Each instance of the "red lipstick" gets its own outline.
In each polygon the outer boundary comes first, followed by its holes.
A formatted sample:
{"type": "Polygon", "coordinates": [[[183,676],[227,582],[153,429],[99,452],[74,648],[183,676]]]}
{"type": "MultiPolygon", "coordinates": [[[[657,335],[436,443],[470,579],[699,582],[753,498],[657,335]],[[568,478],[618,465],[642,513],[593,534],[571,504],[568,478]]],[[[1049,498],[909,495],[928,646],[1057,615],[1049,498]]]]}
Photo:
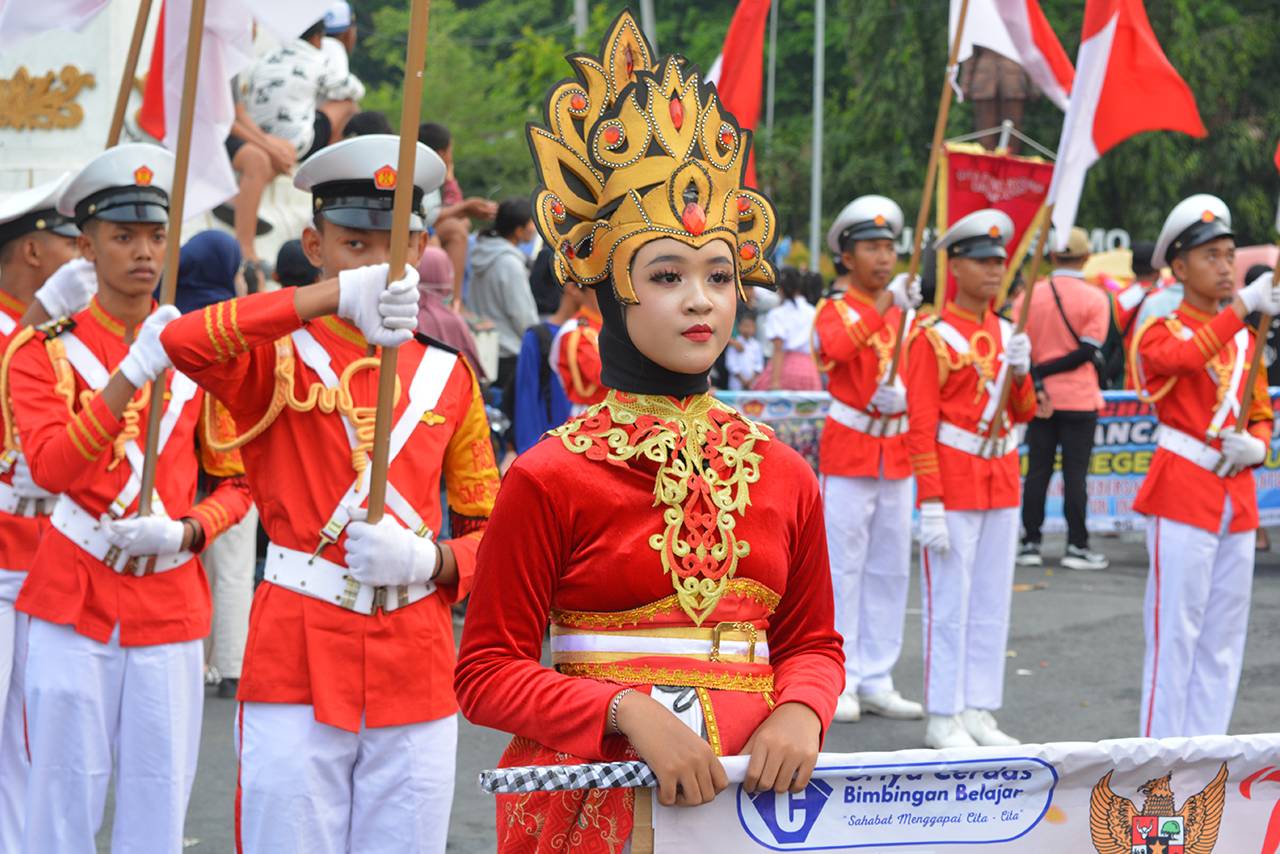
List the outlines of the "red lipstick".
{"type": "Polygon", "coordinates": [[[696,324],[689,327],[681,333],[683,336],[693,341],[701,343],[711,339],[713,332],[710,326],[703,324],[696,324]]]}

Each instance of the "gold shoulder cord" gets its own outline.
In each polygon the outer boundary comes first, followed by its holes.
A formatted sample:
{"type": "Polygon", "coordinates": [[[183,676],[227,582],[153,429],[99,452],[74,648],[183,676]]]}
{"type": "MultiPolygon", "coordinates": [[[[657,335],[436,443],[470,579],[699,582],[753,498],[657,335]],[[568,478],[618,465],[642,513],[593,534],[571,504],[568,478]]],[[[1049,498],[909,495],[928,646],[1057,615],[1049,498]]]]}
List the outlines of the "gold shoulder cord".
{"type": "Polygon", "coordinates": [[[1156,316],[1149,318],[1140,325],[1133,336],[1129,351],[1130,364],[1134,365],[1135,379],[1135,393],[1139,401],[1146,403],[1153,404],[1165,397],[1172,389],[1178,380],[1177,376],[1169,377],[1164,385],[1155,392],[1147,393],[1145,386],[1145,378],[1139,353],[1140,342],[1144,334],[1159,321],[1166,321],[1172,333],[1176,335],[1182,324],[1175,318],[1165,318],[1156,316]]]}
{"type": "MultiPolygon", "coordinates": [[[[0,416],[3,420],[3,434],[4,450],[9,453],[19,450],[18,446],[10,396],[9,379],[9,372],[13,354],[35,335],[34,327],[28,326],[19,331],[10,342],[0,363],[0,416]]],[[[68,399],[68,407],[72,404],[68,399]]]]}
{"type": "Polygon", "coordinates": [[[577,347],[584,333],[583,327],[580,325],[569,332],[567,360],[575,393],[585,399],[590,397],[598,391],[598,385],[593,383],[588,387],[583,380],[578,360],[577,347]]]}
{"type": "MultiPolygon", "coordinates": [[[[338,412],[349,419],[355,428],[358,443],[352,452],[352,467],[359,474],[367,467],[367,451],[372,447],[376,409],[371,406],[356,407],[350,389],[352,376],[363,370],[376,370],[380,364],[378,358],[366,357],[355,360],[344,369],[337,388],[330,388],[317,382],[311,384],[303,401],[294,395],[296,363],[291,339],[286,336],[275,341],[275,382],[271,401],[265,414],[248,430],[228,441],[220,441],[212,433],[210,412],[211,398],[205,397],[205,445],[217,453],[225,453],[242,447],[266,431],[286,407],[298,412],[308,412],[316,408],[325,413],[338,412]]],[[[395,400],[399,400],[402,388],[397,376],[395,400]]]]}

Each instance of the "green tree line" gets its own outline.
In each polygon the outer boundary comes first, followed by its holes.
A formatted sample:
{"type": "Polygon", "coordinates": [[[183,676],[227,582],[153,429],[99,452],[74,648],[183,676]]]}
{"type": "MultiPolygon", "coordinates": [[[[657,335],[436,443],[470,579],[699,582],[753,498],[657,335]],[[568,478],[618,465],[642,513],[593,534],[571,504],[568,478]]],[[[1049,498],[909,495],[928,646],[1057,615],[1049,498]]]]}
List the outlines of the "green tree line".
{"type": "MultiPolygon", "coordinates": [[[[1274,0],[1151,0],[1147,5],[1153,27],[1167,55],[1194,91],[1209,137],[1200,140],[1173,133],[1148,133],[1119,145],[1090,171],[1078,220],[1082,226],[1127,228],[1135,238],[1153,238],[1170,207],[1193,191],[1218,193],[1231,206],[1242,243],[1271,242],[1280,184],[1272,160],[1280,134],[1280,17],[1274,0]]],[[[823,202],[824,224],[853,196],[876,191],[897,198],[912,221],[919,199],[947,52],[947,0],[827,0],[823,202]]],[[[465,192],[499,198],[530,193],[534,179],[523,126],[539,117],[545,89],[570,71],[562,57],[574,48],[573,0],[434,0],[431,10],[423,117],[449,125],[455,137],[457,175],[465,192]]],[[[780,0],[775,126],[770,139],[757,129],[759,179],[777,204],[784,232],[807,240],[813,71],[813,0],[780,0]]],[[[370,87],[364,105],[398,119],[408,13],[406,0],[354,0],[362,35],[352,66],[370,87]]],[[[659,52],[681,52],[705,71],[719,52],[737,0],[655,1],[659,52]]],[[[1040,0],[1069,56],[1077,52],[1084,0],[1040,0]]],[[[1051,148],[1056,145],[1063,114],[1042,97],[1028,103],[1022,130],[1051,148]]],[[[627,4],[612,1],[591,3],[588,45],[594,50],[610,20],[627,4]]],[[[950,111],[949,137],[974,130],[971,106],[958,102],[950,111]]]]}

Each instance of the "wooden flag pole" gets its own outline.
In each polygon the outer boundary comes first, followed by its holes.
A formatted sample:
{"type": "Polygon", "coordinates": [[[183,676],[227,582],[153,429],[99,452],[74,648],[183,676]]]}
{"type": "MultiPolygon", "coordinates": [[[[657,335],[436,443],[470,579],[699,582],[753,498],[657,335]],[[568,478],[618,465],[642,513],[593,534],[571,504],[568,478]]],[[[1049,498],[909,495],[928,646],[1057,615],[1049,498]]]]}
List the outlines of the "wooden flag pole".
{"type": "Polygon", "coordinates": [[[106,147],[110,148],[119,143],[130,93],[135,84],[137,66],[140,55],[142,43],[153,0],[140,0],[137,14],[109,130],[106,147]]]}
{"type": "MultiPolygon", "coordinates": [[[[191,140],[204,24],[206,0],[192,0],[175,162],[172,190],[170,200],[165,259],[161,283],[160,304],[171,305],[175,300],[181,244],[181,232],[189,166],[191,140]]],[[[139,516],[150,515],[155,481],[160,423],[165,408],[163,394],[158,391],[167,387],[167,371],[156,378],[152,385],[139,504],[139,516]]]]}
{"type": "MultiPolygon", "coordinates": [[[[1029,314],[1031,300],[1039,274],[1052,221],[1054,204],[1050,203],[1043,208],[1044,214],[1043,221],[1032,259],[1028,277],[1015,326],[1015,334],[1024,332],[1029,314]]],[[[984,453],[990,450],[1004,425],[1006,408],[1011,391],[1012,370],[1005,372],[999,392],[998,404],[982,449],[984,453]]]]}
{"type": "MultiPolygon", "coordinates": [[[[423,90],[430,0],[412,0],[400,121],[400,142],[390,244],[389,282],[401,277],[406,258],[414,183],[417,136],[423,90]]],[[[381,355],[374,439],[373,443],[367,521],[372,524],[381,520],[384,510],[389,462],[389,446],[396,386],[398,348],[383,347],[381,355]]]]}
{"type": "MultiPolygon", "coordinates": [[[[908,282],[919,273],[923,243],[923,238],[933,197],[943,140],[953,95],[953,82],[948,79],[944,83],[940,96],[930,154],[913,237],[913,246],[908,268],[908,282]]],[[[963,38],[969,4],[969,0],[962,0],[958,16],[956,32],[950,48],[947,67],[948,77],[956,66],[963,38]]],[[[903,312],[900,317],[891,360],[887,375],[891,380],[897,375],[906,331],[907,313],[903,312]]]]}
{"type": "MultiPolygon", "coordinates": [[[[1256,379],[1261,369],[1262,354],[1265,349],[1267,334],[1272,322],[1272,316],[1264,313],[1260,318],[1255,337],[1255,348],[1251,361],[1242,398],[1242,403],[1236,426],[1237,432],[1244,432],[1248,425],[1248,413],[1253,402],[1256,379]]],[[[1280,256],[1273,270],[1273,280],[1280,280],[1280,256]]]]}

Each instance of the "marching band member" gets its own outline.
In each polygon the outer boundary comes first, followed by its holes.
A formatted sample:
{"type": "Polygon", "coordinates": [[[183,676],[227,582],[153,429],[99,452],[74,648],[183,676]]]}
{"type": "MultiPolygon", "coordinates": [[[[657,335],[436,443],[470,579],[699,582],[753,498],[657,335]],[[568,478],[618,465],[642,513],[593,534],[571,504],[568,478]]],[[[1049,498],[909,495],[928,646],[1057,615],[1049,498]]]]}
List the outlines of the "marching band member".
{"type": "Polygon", "coordinates": [[[1133,508],[1149,517],[1147,539],[1150,564],[1143,617],[1146,638],[1140,735],[1153,738],[1221,734],[1227,732],[1242,665],[1254,562],[1254,541],[1259,519],[1253,468],[1264,462],[1272,434],[1273,415],[1264,370],[1258,374],[1250,408],[1242,413],[1245,378],[1257,341],[1243,320],[1251,311],[1280,315],[1280,294],[1269,272],[1233,295],[1235,246],[1230,213],[1222,199],[1201,193],[1181,201],[1167,217],[1153,253],[1152,267],[1170,266],[1183,291],[1182,302],[1170,316],[1151,318],[1135,334],[1131,355],[1142,398],[1154,403],[1159,423],[1156,450],[1133,508]]]}
{"type": "Polygon", "coordinates": [[[893,685],[892,670],[900,654],[910,573],[912,490],[911,467],[906,448],[906,395],[900,372],[887,376],[903,311],[910,317],[919,301],[919,285],[909,289],[905,272],[890,281],[897,257],[894,242],[903,227],[903,213],[897,204],[884,196],[865,195],[850,202],[832,224],[826,240],[846,271],[847,289],[820,303],[815,324],[818,367],[828,373],[831,404],[821,437],[819,463],[836,609],[836,627],[845,640],[845,690],[837,703],[836,721],[857,721],[862,711],[897,719],[922,719],[923,706],[902,697],[893,685]]]}
{"type": "MultiPolygon", "coordinates": [[[[79,247],[97,275],[97,293],[84,311],[14,336],[3,363],[6,445],[21,448],[36,485],[60,496],[16,604],[30,618],[25,693],[30,766],[24,848],[28,852],[92,851],[113,769],[115,785],[114,849],[180,853],[184,818],[196,766],[203,701],[202,642],[210,627],[210,593],[198,553],[245,514],[250,500],[240,477],[223,479],[207,498],[195,504],[203,394],[185,375],[169,372],[164,390],[153,387],[170,363],[159,343],[159,333],[178,311],[171,306],[155,307],[152,298],[164,256],[173,156],[158,146],[133,144],[115,147],[94,158],[67,186],[56,207],[80,227],[79,247]],[[137,517],[149,408],[163,405],[151,516],[137,517]]],[[[42,290],[36,297],[53,314],[56,301],[42,290]]]]}
{"type": "Polygon", "coordinates": [[[1019,465],[1013,424],[1029,422],[1035,409],[1028,338],[989,308],[999,289],[1014,225],[1005,213],[987,208],[961,218],[939,239],[957,283],[955,298],[914,330],[907,355],[908,427],[907,442],[917,483],[920,523],[925,669],[926,745],[934,748],[1013,745],[1019,743],[999,729],[992,713],[1001,707],[1014,565],[1019,529],[1019,465]],[[1007,411],[999,412],[1000,390],[1012,372],[1007,411]]]}
{"type": "Polygon", "coordinates": [[[572,415],[580,415],[587,407],[603,401],[608,390],[601,380],[601,362],[599,336],[602,323],[594,290],[583,287],[578,312],[560,327],[551,343],[549,360],[572,406],[572,415]]]}
{"type": "Polygon", "coordinates": [[[314,221],[302,238],[309,259],[323,271],[321,283],[219,303],[175,321],[162,338],[177,365],[226,403],[238,427],[249,485],[270,541],[263,583],[256,592],[239,691],[237,837],[245,854],[265,852],[437,854],[444,851],[453,792],[457,723],[452,681],[454,646],[450,606],[469,592],[477,547],[499,482],[476,376],[457,352],[428,339],[414,339],[418,300],[416,263],[425,241],[420,198],[443,183],[445,168],[437,155],[418,143],[406,270],[387,286],[394,187],[399,143],[399,137],[368,134],[327,147],[300,166],[293,183],[313,196],[314,221]],[[365,521],[379,363],[368,347],[399,346],[399,388],[391,436],[386,515],[376,525],[365,521]],[[449,506],[451,539],[440,537],[442,478],[449,506]]]}
{"type": "MultiPolygon", "coordinates": [[[[23,663],[25,659],[27,617],[13,608],[41,536],[47,528],[55,497],[33,483],[27,463],[18,451],[0,457],[0,851],[21,850],[26,781],[28,767],[23,718],[23,663]]],[[[42,285],[65,265],[64,278],[79,278],[88,262],[71,263],[78,253],[76,239],[79,233],[71,219],[58,213],[55,204],[70,178],[69,174],[13,195],[0,202],[0,348],[5,348],[21,326],[21,318],[42,285]]]]}
{"type": "MultiPolygon", "coordinates": [[[[708,373],[732,332],[737,300],[744,285],[772,285],[775,273],[764,257],[775,238],[776,216],[770,201],[741,184],[750,141],[695,71],[675,56],[657,63],[633,16],[624,12],[611,27],[598,56],[572,55],[576,76],[551,90],[543,124],[528,131],[542,185],[535,195],[535,218],[562,284],[596,287],[603,318],[600,340],[607,397],[521,455],[507,474],[493,515],[494,534],[483,542],[455,680],[461,705],[470,721],[514,733],[502,765],[558,764],[640,756],[655,770],[663,804],[703,804],[728,785],[717,755],[750,754],[746,790],[800,791],[806,786],[843,682],[840,637],[835,633],[820,493],[813,473],[798,454],[710,394],[708,373]],[[551,623],[552,668],[539,663],[547,622],[551,623]]],[[[498,851],[616,852],[633,833],[633,789],[609,789],[498,797],[498,851]]]]}

